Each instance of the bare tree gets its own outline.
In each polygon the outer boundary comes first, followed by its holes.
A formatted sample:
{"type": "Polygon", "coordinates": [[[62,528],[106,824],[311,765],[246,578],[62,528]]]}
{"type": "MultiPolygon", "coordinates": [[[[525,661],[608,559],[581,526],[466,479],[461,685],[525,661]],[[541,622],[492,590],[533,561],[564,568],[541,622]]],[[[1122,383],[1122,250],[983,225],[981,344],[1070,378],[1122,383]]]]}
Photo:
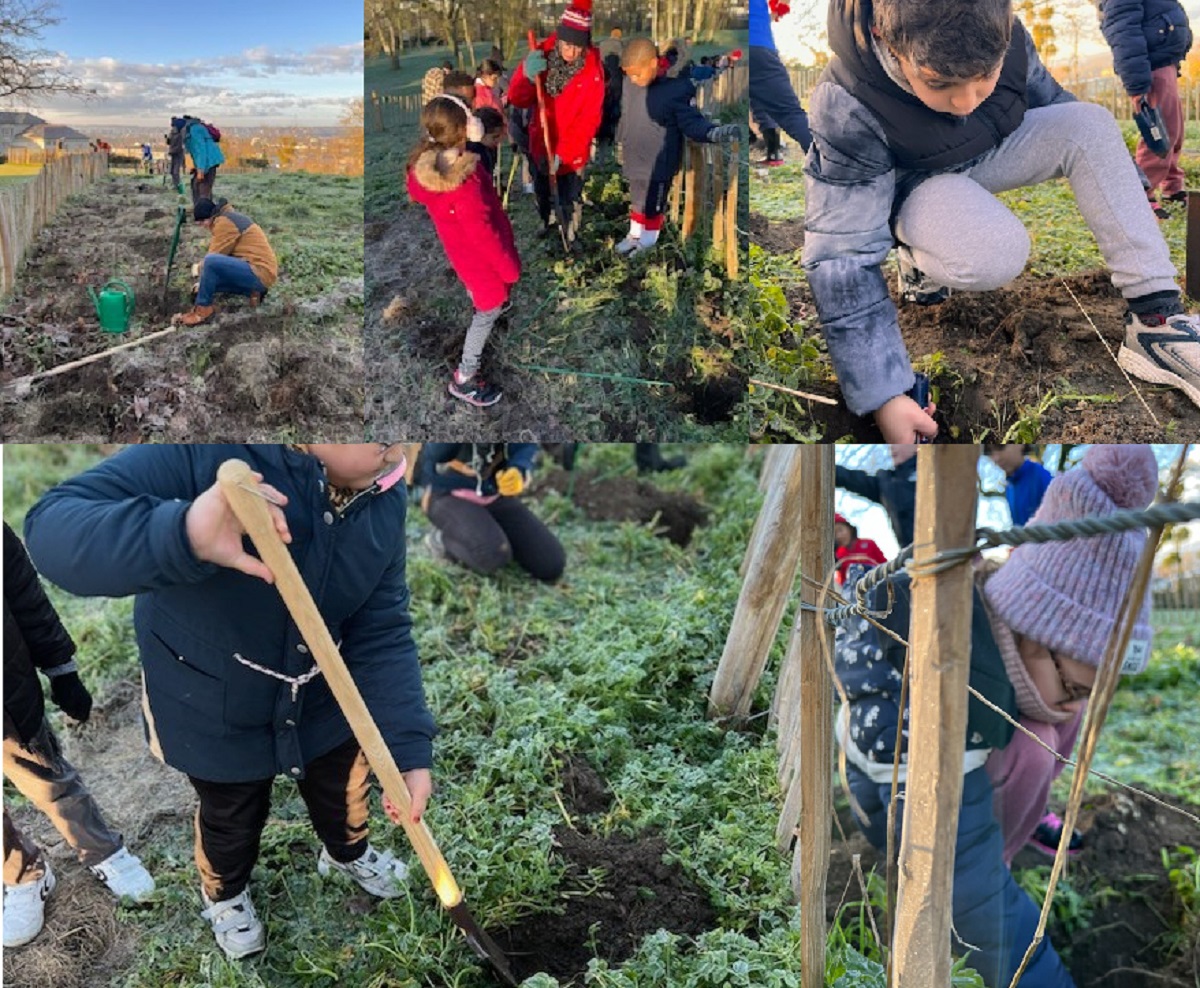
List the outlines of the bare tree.
{"type": "Polygon", "coordinates": [[[81,96],[94,95],[94,91],[85,89],[78,81],[66,75],[59,66],[55,53],[40,47],[42,30],[59,22],[53,0],[0,0],[0,99],[18,95],[33,95],[68,94],[81,96]]]}

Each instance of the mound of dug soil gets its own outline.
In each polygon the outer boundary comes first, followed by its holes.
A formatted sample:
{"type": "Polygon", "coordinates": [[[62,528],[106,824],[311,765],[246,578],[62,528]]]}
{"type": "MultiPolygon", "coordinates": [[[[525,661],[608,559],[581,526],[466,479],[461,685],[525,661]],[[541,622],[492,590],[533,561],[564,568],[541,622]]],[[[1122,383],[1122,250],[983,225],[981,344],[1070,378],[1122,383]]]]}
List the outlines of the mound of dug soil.
{"type": "Polygon", "coordinates": [[[664,862],[666,843],[656,836],[606,838],[563,828],[555,830],[553,855],[565,862],[567,868],[557,904],[562,911],[533,915],[512,928],[494,933],[495,940],[509,956],[514,971],[522,980],[541,970],[565,982],[583,974],[593,956],[617,965],[629,957],[644,937],[661,929],[687,936],[697,935],[715,926],[716,915],[704,894],[676,865],[664,862]]]}
{"type": "Polygon", "coordinates": [[[623,476],[598,478],[594,471],[580,471],[573,474],[557,470],[545,477],[540,486],[568,495],[589,519],[601,521],[632,521],[644,524],[654,524],[655,532],[682,547],[688,544],[695,528],[707,522],[708,510],[690,495],[662,490],[645,481],[623,476]]]}

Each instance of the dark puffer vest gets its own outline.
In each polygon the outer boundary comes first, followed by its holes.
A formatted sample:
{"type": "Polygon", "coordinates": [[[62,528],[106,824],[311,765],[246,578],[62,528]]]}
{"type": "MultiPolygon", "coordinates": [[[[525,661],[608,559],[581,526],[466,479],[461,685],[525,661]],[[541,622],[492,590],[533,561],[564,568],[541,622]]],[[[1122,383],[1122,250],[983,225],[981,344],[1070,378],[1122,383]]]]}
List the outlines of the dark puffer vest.
{"type": "Polygon", "coordinates": [[[829,5],[828,36],[834,57],[822,75],[843,87],[870,110],[882,126],[897,167],[923,171],[942,171],[967,163],[997,146],[1021,124],[1027,107],[1026,80],[1028,65],[1025,28],[1016,20],[995,91],[967,118],[936,112],[894,82],[877,57],[870,37],[874,19],[872,0],[836,0],[829,5]]]}

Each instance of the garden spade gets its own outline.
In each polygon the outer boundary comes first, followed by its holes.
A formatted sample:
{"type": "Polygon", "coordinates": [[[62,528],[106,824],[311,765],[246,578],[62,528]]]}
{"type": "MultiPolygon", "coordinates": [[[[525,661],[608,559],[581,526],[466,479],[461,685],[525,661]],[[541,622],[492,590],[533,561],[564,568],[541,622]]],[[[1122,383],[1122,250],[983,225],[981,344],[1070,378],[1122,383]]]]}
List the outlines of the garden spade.
{"type": "Polygon", "coordinates": [[[269,567],[285,604],[389,799],[399,808],[408,837],[444,908],[465,934],[468,943],[480,958],[489,962],[499,979],[509,986],[518,985],[505,955],[476,921],[465,904],[462,893],[425,822],[411,823],[410,795],[405,782],[289,552],[277,532],[269,512],[266,495],[260,492],[249,465],[233,458],[221,464],[217,475],[223,492],[265,564],[269,567]]]}
{"type": "MultiPolygon", "coordinates": [[[[557,179],[557,172],[559,164],[557,156],[552,153],[543,81],[540,74],[535,77],[539,115],[547,159],[549,182],[554,213],[557,218],[564,249],[569,255],[572,251],[572,245],[568,233],[568,225],[566,215],[559,194],[557,179]]],[[[528,33],[528,42],[530,51],[536,50],[537,45],[535,32],[531,29],[528,33]]]]}
{"type": "Polygon", "coordinates": [[[182,204],[177,207],[176,223],[170,246],[164,279],[164,285],[162,299],[162,305],[165,310],[170,276],[180,239],[181,231],[186,215],[186,208],[182,204]]]}

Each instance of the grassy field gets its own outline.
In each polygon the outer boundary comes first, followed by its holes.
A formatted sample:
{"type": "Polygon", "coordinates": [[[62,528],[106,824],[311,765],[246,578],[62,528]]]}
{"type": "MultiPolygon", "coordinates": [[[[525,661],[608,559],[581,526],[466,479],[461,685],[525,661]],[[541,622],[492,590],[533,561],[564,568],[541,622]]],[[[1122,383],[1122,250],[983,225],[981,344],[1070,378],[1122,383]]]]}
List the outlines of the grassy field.
{"type": "MultiPolygon", "coordinates": [[[[414,509],[409,527],[412,610],[428,697],[442,732],[436,744],[436,792],[427,818],[479,921],[493,932],[534,914],[571,911],[618,877],[601,872],[567,883],[555,848],[564,830],[613,840],[655,835],[665,841],[667,860],[695,883],[716,912],[712,927],[694,938],[654,933],[621,965],[594,960],[587,983],[605,988],[781,988],[798,985],[799,933],[789,895],[789,859],[773,852],[779,801],[774,737],[764,728],[775,672],[769,671],[754,699],[755,716],[745,730],[728,730],[705,718],[707,694],[739,588],[737,570],[757,509],[756,467],[743,446],[690,447],[687,469],[654,480],[661,488],[698,495],[713,515],[687,548],[677,548],[641,525],[589,522],[569,497],[547,491],[535,497],[534,508],[559,533],[568,553],[567,575],[559,586],[539,586],[512,569],[488,580],[432,560],[421,543],[428,522],[414,509]],[[585,760],[613,795],[607,810],[589,813],[573,810],[562,767],[569,761],[585,760]]],[[[268,926],[269,950],[260,958],[232,965],[219,954],[198,917],[189,806],[158,805],[153,828],[130,836],[160,884],[149,907],[117,909],[105,966],[85,948],[61,988],[130,988],[152,984],[211,988],[357,985],[367,988],[483,987],[491,983],[447,920],[416,866],[407,896],[379,905],[319,881],[314,866],[318,849],[293,786],[280,780],[254,884],[256,903],[268,926]]],[[[1200,619],[1160,616],[1150,671],[1123,684],[1101,742],[1098,764],[1128,783],[1149,786],[1196,803],[1200,763],[1194,695],[1200,668],[1200,619]]],[[[137,674],[128,601],[80,600],[52,590],[52,596],[81,647],[81,672],[107,714],[89,733],[111,730],[111,708],[137,674]]],[[[16,527],[39,492],[97,459],[94,449],[10,447],[4,449],[4,516],[16,527]]],[[[850,946],[859,939],[835,930],[830,939],[828,985],[875,988],[884,984],[879,966],[850,946]]],[[[615,479],[633,472],[627,445],[584,446],[580,467],[615,479]]],[[[409,857],[405,838],[374,810],[374,840],[409,857]]],[[[6,958],[6,984],[30,988],[22,977],[29,950],[6,958]]],[[[87,883],[58,847],[52,852],[56,868],[79,888],[87,883]]],[[[52,950],[78,952],[81,933],[67,929],[52,950]]],[[[123,789],[97,789],[102,804],[118,807],[123,789]]],[[[531,988],[553,988],[559,981],[540,973],[526,983],[531,988]]],[[[140,746],[140,732],[129,726],[122,742],[140,746]]],[[[84,779],[97,778],[93,765],[78,760],[84,779]]],[[[112,905],[100,897],[93,908],[112,916],[112,905]]]]}
{"type": "MultiPolygon", "coordinates": [[[[539,239],[540,221],[519,180],[509,185],[510,149],[505,147],[500,169],[524,270],[505,326],[497,328],[485,352],[485,368],[506,390],[505,400],[486,414],[445,397],[445,381],[472,312],[465,292],[451,273],[424,209],[409,203],[404,188],[405,162],[418,137],[415,117],[377,131],[369,93],[419,94],[422,74],[447,56],[444,48],[406,54],[397,73],[386,59],[367,60],[365,88],[368,94],[365,197],[368,293],[365,338],[369,374],[368,425],[376,433],[431,437],[462,429],[479,438],[530,434],[545,439],[611,439],[650,435],[683,440],[741,438],[747,433],[739,408],[745,385],[729,343],[743,317],[744,282],[728,281],[704,242],[680,243],[676,230],[666,229],[659,249],[644,258],[621,262],[611,250],[628,228],[628,202],[619,169],[612,163],[589,168],[582,245],[574,262],[564,261],[554,243],[539,239]]],[[[721,120],[745,118],[745,107],[722,110],[721,120]]],[[[740,188],[748,186],[744,163],[740,188]]]]}
{"type": "MultiPolygon", "coordinates": [[[[760,314],[746,345],[752,375],[803,389],[816,385],[823,394],[832,389],[834,377],[801,265],[805,186],[802,155],[793,145],[783,167],[756,170],[752,179],[751,213],[772,223],[762,250],[751,249],[750,282],[753,287],[753,305],[760,314]]],[[[1064,439],[1129,441],[1131,432],[1120,433],[1119,419],[1112,434],[1059,434],[1039,415],[1036,398],[1025,407],[1005,414],[1007,378],[956,348],[953,338],[939,339],[943,349],[909,349],[915,367],[934,378],[935,401],[939,387],[970,405],[995,406],[991,412],[971,416],[954,431],[957,439],[1023,441],[1064,439]],[[975,385],[986,388],[985,397],[968,398],[975,385]]],[[[1060,179],[998,196],[1025,223],[1032,245],[1021,292],[1037,282],[1050,283],[1103,269],[1104,265],[1098,246],[1080,214],[1066,179],[1060,179]]],[[[1100,418],[1103,404],[1121,402],[1135,422],[1143,413],[1116,369],[1101,351],[1099,360],[1081,354],[1044,368],[1036,360],[1022,372],[1038,378],[1047,407],[1056,401],[1056,393],[1085,392],[1078,404],[1100,418]],[[1072,387],[1073,371],[1098,364],[1108,365],[1086,379],[1089,387],[1072,387]],[[1094,393],[1097,378],[1107,382],[1102,393],[1094,393]]],[[[804,402],[752,387],[751,435],[808,439],[838,439],[804,402]]],[[[1193,412],[1185,401],[1180,405],[1155,405],[1161,427],[1153,438],[1166,438],[1193,429],[1193,412]]],[[[1172,260],[1181,275],[1185,267],[1186,210],[1177,209],[1160,227],[1170,247],[1172,260]]],[[[1081,322],[1060,325],[1056,336],[1073,350],[1084,330],[1096,342],[1085,318],[1065,290],[1060,293],[1065,312],[1081,322]]],[[[1200,183],[1200,157],[1186,151],[1182,161],[1189,189],[1200,183]]],[[[1094,315],[1111,344],[1120,334],[1105,311],[1094,315]]],[[[1186,148],[1200,147],[1200,123],[1188,124],[1186,148]]],[[[1059,302],[1049,290],[1047,296],[1025,304],[1045,309],[1059,302]]],[[[1132,122],[1121,125],[1128,145],[1133,149],[1136,132],[1132,122]]],[[[883,268],[890,285],[895,283],[894,252],[883,268]]],[[[1083,308],[1095,312],[1096,298],[1083,297],[1083,308]]],[[[1021,341],[1013,337],[1013,357],[1028,359],[1020,355],[1021,341]]],[[[968,338],[976,327],[962,326],[962,338],[968,338]]]]}

